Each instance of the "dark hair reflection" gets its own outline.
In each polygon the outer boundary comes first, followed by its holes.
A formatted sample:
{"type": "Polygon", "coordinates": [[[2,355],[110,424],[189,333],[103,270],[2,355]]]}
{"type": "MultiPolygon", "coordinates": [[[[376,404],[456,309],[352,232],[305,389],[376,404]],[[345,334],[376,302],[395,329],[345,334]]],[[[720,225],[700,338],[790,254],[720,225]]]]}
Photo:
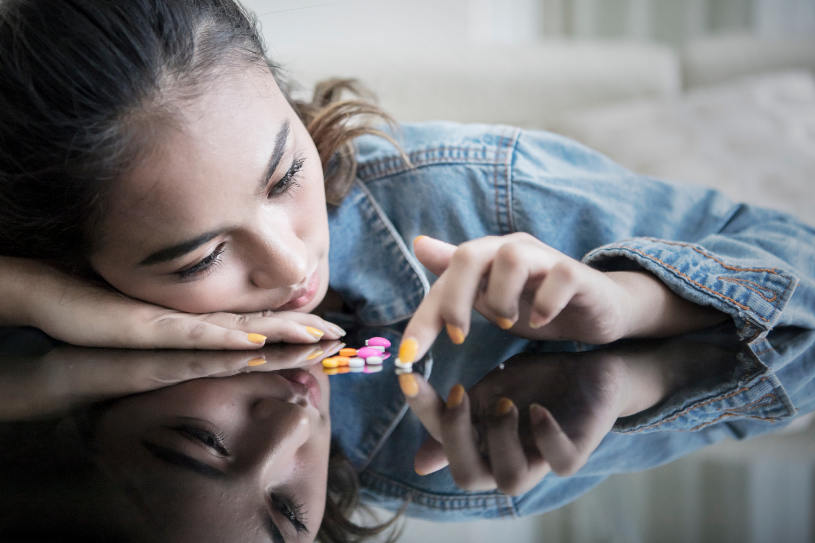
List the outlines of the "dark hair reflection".
{"type": "Polygon", "coordinates": [[[171,387],[98,402],[56,420],[11,423],[0,426],[4,488],[0,502],[0,533],[5,541],[79,540],[88,541],[276,541],[359,541],[391,528],[397,517],[380,526],[362,527],[348,520],[357,505],[358,476],[339,450],[331,445],[328,380],[317,367],[192,380],[171,387]]]}

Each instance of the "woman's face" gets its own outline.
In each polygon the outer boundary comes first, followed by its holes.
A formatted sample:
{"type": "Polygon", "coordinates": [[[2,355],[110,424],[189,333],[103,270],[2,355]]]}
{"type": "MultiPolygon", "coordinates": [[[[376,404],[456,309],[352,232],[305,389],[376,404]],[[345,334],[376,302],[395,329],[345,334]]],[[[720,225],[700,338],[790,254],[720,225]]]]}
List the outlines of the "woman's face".
{"type": "Polygon", "coordinates": [[[311,368],[247,374],[228,378],[202,379],[118,401],[103,414],[97,425],[95,444],[100,463],[129,489],[135,505],[145,519],[145,526],[151,526],[168,541],[312,541],[320,526],[325,506],[330,435],[328,379],[316,365],[311,368]]]}
{"type": "Polygon", "coordinates": [[[187,312],[278,310],[312,311],[320,303],[328,287],[328,230],[322,168],[313,140],[277,86],[270,71],[251,67],[216,78],[203,94],[182,107],[178,127],[164,127],[154,151],[115,186],[107,206],[91,265],[107,282],[127,295],[187,312]]]}

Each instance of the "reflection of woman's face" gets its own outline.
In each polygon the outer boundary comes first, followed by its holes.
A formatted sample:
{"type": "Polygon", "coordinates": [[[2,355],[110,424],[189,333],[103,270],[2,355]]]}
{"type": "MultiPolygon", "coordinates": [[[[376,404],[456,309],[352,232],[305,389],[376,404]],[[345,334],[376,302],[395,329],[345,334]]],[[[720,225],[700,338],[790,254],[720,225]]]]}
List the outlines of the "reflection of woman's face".
{"type": "Polygon", "coordinates": [[[317,365],[307,369],[294,369],[277,372],[245,374],[228,378],[201,379],[117,401],[103,414],[98,424],[96,438],[99,461],[138,496],[136,502],[168,541],[312,541],[321,523],[325,505],[330,438],[329,395],[328,379],[317,365]]]}
{"type": "Polygon", "coordinates": [[[91,265],[107,282],[130,296],[188,312],[279,310],[312,311],[324,297],[328,284],[328,226],[321,164],[313,141],[267,70],[249,65],[242,70],[227,70],[206,86],[202,95],[181,105],[177,127],[159,125],[156,150],[117,183],[107,204],[91,265]]]}

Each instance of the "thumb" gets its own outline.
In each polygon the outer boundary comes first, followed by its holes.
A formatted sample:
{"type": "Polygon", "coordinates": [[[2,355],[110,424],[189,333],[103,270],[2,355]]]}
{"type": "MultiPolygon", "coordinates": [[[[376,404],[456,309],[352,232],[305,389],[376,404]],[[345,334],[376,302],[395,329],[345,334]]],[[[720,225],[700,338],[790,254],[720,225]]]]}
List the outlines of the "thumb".
{"type": "Polygon", "coordinates": [[[430,271],[435,275],[439,276],[445,271],[449,264],[451,258],[457,247],[441,240],[424,235],[420,235],[413,239],[413,245],[415,254],[419,261],[430,271]]]}
{"type": "Polygon", "coordinates": [[[414,458],[414,470],[420,475],[426,475],[437,471],[447,466],[449,462],[448,461],[441,444],[431,436],[428,436],[417,452],[414,458]]]}

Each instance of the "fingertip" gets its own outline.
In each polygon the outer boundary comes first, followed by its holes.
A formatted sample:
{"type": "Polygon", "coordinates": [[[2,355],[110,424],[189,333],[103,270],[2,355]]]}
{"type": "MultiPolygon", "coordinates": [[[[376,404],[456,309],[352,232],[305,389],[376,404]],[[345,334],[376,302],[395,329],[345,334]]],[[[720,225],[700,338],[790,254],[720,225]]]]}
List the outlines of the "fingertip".
{"type": "Polygon", "coordinates": [[[418,349],[418,343],[416,339],[412,337],[405,337],[400,344],[398,354],[400,360],[405,363],[414,363],[418,349]]]}
{"type": "Polygon", "coordinates": [[[398,376],[400,388],[405,396],[409,398],[417,397],[419,391],[419,387],[418,383],[416,379],[412,373],[405,373],[398,376]]]}
{"type": "Polygon", "coordinates": [[[429,237],[425,235],[417,235],[413,240],[413,244],[415,245],[418,241],[424,238],[425,238],[429,237]]]}
{"type": "Polygon", "coordinates": [[[541,405],[537,403],[532,403],[529,407],[529,413],[530,421],[533,425],[538,426],[542,424],[546,416],[546,409],[541,405]]]}
{"type": "Polygon", "coordinates": [[[451,324],[446,324],[445,328],[446,328],[447,333],[453,343],[457,345],[464,343],[466,336],[465,332],[459,327],[451,324]]]}

